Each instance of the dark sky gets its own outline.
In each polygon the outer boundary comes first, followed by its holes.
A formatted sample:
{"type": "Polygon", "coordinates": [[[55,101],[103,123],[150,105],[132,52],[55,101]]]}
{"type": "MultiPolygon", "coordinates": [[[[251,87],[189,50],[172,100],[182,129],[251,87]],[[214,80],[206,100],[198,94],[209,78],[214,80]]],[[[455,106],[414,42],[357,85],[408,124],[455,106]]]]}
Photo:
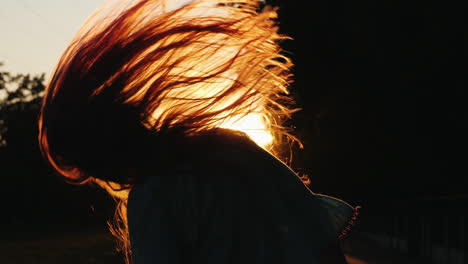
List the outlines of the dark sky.
{"type": "Polygon", "coordinates": [[[463,16],[451,15],[441,7],[426,2],[424,7],[409,2],[387,1],[320,1],[271,1],[280,5],[280,22],[282,32],[294,37],[294,41],[286,41],[283,45],[295,62],[295,82],[291,88],[302,111],[296,114],[294,123],[297,128],[297,133],[307,148],[296,156],[296,164],[311,176],[315,191],[353,197],[358,201],[367,201],[369,197],[387,200],[407,197],[461,193],[466,192],[460,183],[455,181],[456,168],[447,164],[456,160],[454,152],[458,143],[456,135],[461,124],[461,96],[463,83],[458,76],[451,79],[456,84],[449,84],[447,79],[441,78],[454,57],[459,56],[453,48],[461,43],[456,37],[454,28],[446,31],[447,18],[456,23],[463,16]],[[445,148],[436,154],[436,146],[445,148]]]}

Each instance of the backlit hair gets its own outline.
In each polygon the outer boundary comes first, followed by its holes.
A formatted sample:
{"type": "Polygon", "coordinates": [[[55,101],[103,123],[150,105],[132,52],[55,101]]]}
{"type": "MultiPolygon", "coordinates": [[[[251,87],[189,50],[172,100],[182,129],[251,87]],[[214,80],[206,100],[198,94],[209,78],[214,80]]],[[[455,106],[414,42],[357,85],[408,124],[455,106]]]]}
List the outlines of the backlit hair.
{"type": "Polygon", "coordinates": [[[272,152],[277,150],[288,134],[282,124],[293,112],[287,89],[290,78],[291,61],[283,55],[278,42],[286,37],[279,34],[275,20],[277,15],[276,9],[267,6],[261,10],[258,1],[250,0],[235,1],[205,0],[127,0],[109,3],[94,13],[82,27],[62,56],[47,86],[39,122],[39,141],[43,155],[56,171],[71,183],[80,184],[91,181],[96,182],[123,201],[118,209],[121,217],[121,226],[114,229],[114,234],[122,239],[124,252],[128,253],[125,210],[128,190],[118,192],[113,190],[132,185],[132,174],[121,173],[137,166],[141,159],[148,140],[180,133],[187,137],[219,127],[243,131],[261,146],[272,152]]]}

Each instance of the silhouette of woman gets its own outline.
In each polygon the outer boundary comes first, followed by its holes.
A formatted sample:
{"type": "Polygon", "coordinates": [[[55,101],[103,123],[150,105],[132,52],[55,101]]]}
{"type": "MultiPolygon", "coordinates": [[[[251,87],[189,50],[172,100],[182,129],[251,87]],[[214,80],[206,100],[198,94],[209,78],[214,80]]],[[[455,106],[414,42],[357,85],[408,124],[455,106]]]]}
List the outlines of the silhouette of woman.
{"type": "Polygon", "coordinates": [[[59,174],[72,184],[96,183],[107,190],[119,203],[112,232],[119,240],[127,262],[136,264],[159,263],[341,263],[345,261],[335,242],[342,236],[355,217],[356,209],[340,200],[311,192],[306,183],[277,157],[284,155],[285,144],[295,140],[281,124],[295,111],[287,90],[292,62],[282,54],[278,41],[286,38],[277,32],[276,9],[268,6],[262,8],[255,0],[126,0],[107,4],[90,17],[63,54],[47,86],[39,121],[39,140],[43,156],[59,174]],[[325,253],[327,247],[335,253],[325,253]]]}

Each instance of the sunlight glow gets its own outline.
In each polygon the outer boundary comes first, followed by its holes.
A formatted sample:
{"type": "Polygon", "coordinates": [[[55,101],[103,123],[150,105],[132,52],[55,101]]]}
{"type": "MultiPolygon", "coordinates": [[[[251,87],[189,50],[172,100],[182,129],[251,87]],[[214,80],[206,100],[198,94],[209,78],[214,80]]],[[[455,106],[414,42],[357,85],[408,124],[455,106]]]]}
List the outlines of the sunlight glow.
{"type": "Polygon", "coordinates": [[[243,117],[229,119],[219,127],[226,128],[241,131],[245,133],[262,148],[266,148],[273,143],[273,137],[271,133],[268,129],[262,114],[258,113],[251,113],[243,117]]]}

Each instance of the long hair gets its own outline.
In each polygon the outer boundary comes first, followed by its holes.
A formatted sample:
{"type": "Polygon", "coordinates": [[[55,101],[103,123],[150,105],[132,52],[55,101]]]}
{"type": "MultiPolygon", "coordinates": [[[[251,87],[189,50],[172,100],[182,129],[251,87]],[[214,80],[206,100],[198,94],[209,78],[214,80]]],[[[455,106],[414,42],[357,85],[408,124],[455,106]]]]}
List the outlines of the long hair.
{"type": "Polygon", "coordinates": [[[69,182],[75,184],[95,182],[102,186],[121,202],[117,211],[120,221],[114,229],[114,234],[121,239],[124,252],[129,253],[126,229],[126,201],[128,190],[139,175],[131,172],[147,159],[148,141],[161,142],[174,135],[188,137],[220,127],[244,131],[260,145],[274,153],[288,136],[288,130],[282,126],[294,110],[287,89],[290,82],[292,62],[283,53],[278,43],[286,37],[278,33],[276,9],[268,6],[261,9],[256,0],[126,0],[107,4],[92,15],[83,26],[62,56],[47,86],[39,121],[39,141],[43,155],[53,168],[69,182]]]}

